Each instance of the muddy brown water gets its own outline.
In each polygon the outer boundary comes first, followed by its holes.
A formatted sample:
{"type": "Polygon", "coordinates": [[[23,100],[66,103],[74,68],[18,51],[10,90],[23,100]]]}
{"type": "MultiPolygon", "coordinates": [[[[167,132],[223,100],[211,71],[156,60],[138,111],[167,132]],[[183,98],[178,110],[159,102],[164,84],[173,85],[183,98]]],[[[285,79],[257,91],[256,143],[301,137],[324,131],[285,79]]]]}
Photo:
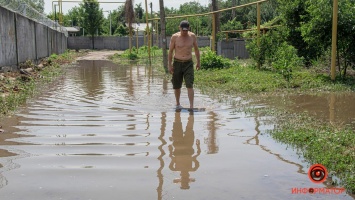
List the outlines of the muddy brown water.
{"type": "Polygon", "coordinates": [[[286,107],[290,112],[306,113],[324,122],[330,123],[335,126],[340,125],[345,125],[350,127],[355,130],[355,92],[340,92],[336,93],[317,94],[319,93],[311,94],[290,94],[283,96],[268,96],[264,98],[259,98],[258,103],[265,104],[269,106],[280,107],[286,107]]]}
{"type": "MultiPolygon", "coordinates": [[[[195,89],[195,106],[207,108],[205,112],[196,112],[192,114],[186,111],[175,112],[173,90],[170,82],[164,79],[149,66],[113,64],[109,61],[83,61],[76,66],[70,68],[67,74],[54,85],[48,87],[48,91],[31,101],[15,115],[1,121],[5,132],[0,134],[0,198],[5,200],[86,199],[108,200],[117,199],[238,199],[354,199],[345,193],[339,194],[292,194],[292,190],[307,188],[327,188],[327,184],[316,184],[311,182],[307,175],[309,165],[293,150],[272,140],[265,132],[273,128],[273,124],[263,123],[267,118],[238,112],[234,105],[215,100],[195,89]]],[[[185,89],[183,89],[181,99],[183,105],[189,105],[185,89]]]]}

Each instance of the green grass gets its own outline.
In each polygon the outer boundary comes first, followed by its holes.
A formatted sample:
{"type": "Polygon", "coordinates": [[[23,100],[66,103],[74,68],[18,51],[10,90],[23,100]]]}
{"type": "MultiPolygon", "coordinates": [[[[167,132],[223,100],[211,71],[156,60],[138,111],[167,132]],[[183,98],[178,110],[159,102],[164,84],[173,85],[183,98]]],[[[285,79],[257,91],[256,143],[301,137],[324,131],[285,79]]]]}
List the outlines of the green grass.
{"type": "Polygon", "coordinates": [[[219,90],[228,94],[247,93],[272,92],[292,92],[299,91],[303,92],[318,91],[355,91],[355,78],[349,78],[347,80],[337,79],[333,84],[328,75],[314,73],[309,70],[301,70],[294,72],[291,81],[286,81],[281,74],[268,70],[259,70],[252,67],[234,63],[233,66],[227,69],[201,70],[196,72],[196,86],[202,89],[210,88],[219,90]]]}
{"type": "Polygon", "coordinates": [[[128,49],[126,50],[121,54],[116,54],[113,56],[109,58],[114,61],[118,61],[118,60],[122,61],[122,59],[132,60],[145,59],[149,58],[149,52],[151,57],[161,57],[162,55],[162,50],[155,46],[152,46],[149,51],[147,46],[143,46],[139,48],[134,47],[133,46],[131,50],[128,49]]]}

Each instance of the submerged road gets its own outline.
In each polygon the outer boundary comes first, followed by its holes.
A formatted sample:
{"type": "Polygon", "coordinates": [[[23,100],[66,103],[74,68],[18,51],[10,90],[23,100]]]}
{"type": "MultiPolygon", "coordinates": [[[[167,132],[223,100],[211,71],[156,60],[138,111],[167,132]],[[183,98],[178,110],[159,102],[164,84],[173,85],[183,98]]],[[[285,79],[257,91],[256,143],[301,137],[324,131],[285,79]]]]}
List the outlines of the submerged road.
{"type": "MultiPolygon", "coordinates": [[[[6,139],[1,141],[0,160],[0,199],[5,200],[46,200],[63,199],[68,200],[159,199],[199,199],[203,200],[254,199],[353,199],[344,192],[340,194],[319,193],[311,195],[307,192],[309,188],[326,189],[327,185],[311,183],[307,174],[309,164],[304,162],[294,151],[272,140],[265,132],[275,126],[265,117],[254,116],[241,112],[232,104],[222,103],[195,90],[195,106],[206,108],[205,112],[196,112],[192,114],[186,111],[178,112],[174,110],[174,97],[171,83],[155,73],[151,67],[136,65],[121,65],[106,61],[81,60],[77,65],[70,68],[64,77],[54,84],[47,87],[46,92],[31,101],[15,115],[5,120],[6,139]]],[[[184,106],[189,104],[184,88],[181,99],[184,106]]],[[[236,96],[233,100],[244,101],[236,96]]]]}

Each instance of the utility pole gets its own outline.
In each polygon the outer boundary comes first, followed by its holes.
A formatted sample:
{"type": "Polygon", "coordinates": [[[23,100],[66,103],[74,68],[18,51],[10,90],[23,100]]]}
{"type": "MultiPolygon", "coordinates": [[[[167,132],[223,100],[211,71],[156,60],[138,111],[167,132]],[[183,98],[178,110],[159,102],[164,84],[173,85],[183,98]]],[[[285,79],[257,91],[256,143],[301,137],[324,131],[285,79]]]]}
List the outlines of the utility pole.
{"type": "Polygon", "coordinates": [[[57,14],[56,10],[56,6],[58,5],[54,5],[54,18],[55,24],[57,21],[57,19],[56,12],[57,14]]]}
{"type": "Polygon", "coordinates": [[[338,17],[338,0],[334,0],[333,3],[333,14],[332,31],[332,46],[331,63],[331,80],[334,81],[335,81],[336,75],[336,69],[335,71],[336,65],[336,60],[337,42],[337,35],[338,17]]]}
{"type": "Polygon", "coordinates": [[[110,19],[110,37],[112,34],[112,25],[111,14],[111,10],[109,10],[109,13],[110,17],[109,15],[110,19]]]}
{"type": "MultiPolygon", "coordinates": [[[[152,47],[154,43],[153,41],[154,37],[153,38],[154,30],[154,22],[152,19],[152,27],[151,25],[152,28],[151,41],[152,47]]],[[[153,7],[152,2],[150,2],[151,14],[151,18],[153,18],[153,7]]]]}
{"type": "MultiPolygon", "coordinates": [[[[213,24],[212,31],[212,41],[211,50],[215,52],[216,50],[216,45],[217,37],[216,39],[217,33],[218,33],[220,28],[218,27],[220,26],[219,19],[219,13],[217,12],[212,14],[212,26],[213,24]]],[[[212,5],[211,3],[212,9],[211,7],[212,12],[218,10],[217,1],[218,0],[212,0],[212,5]]]]}
{"type": "Polygon", "coordinates": [[[105,12],[109,12],[109,18],[110,22],[109,31],[110,37],[112,34],[112,30],[111,26],[112,28],[111,15],[111,10],[107,11],[102,11],[105,12]]]}
{"type": "Polygon", "coordinates": [[[167,49],[166,31],[166,22],[165,15],[164,4],[164,0],[159,0],[160,8],[160,15],[161,31],[160,30],[162,43],[163,57],[163,62],[164,68],[166,73],[168,73],[168,66],[167,49]]]}
{"type": "MultiPolygon", "coordinates": [[[[235,9],[236,8],[232,9],[232,21],[236,16],[235,9]]],[[[232,7],[235,7],[236,5],[236,0],[232,0],[232,7]]]]}
{"type": "Polygon", "coordinates": [[[57,14],[56,7],[59,5],[55,4],[54,5],[54,16],[55,28],[57,31],[57,23],[58,25],[57,20],[57,16],[56,12],[57,14]]]}
{"type": "Polygon", "coordinates": [[[147,30],[148,38],[148,48],[149,62],[151,65],[151,57],[150,46],[151,48],[150,41],[150,36],[149,23],[147,22],[149,22],[148,18],[149,20],[148,13],[148,9],[147,0],[145,0],[146,16],[146,25],[147,29],[145,30],[147,30]]]}
{"type": "Polygon", "coordinates": [[[62,0],[59,0],[59,24],[62,25],[63,25],[63,19],[62,4],[62,0]]]}

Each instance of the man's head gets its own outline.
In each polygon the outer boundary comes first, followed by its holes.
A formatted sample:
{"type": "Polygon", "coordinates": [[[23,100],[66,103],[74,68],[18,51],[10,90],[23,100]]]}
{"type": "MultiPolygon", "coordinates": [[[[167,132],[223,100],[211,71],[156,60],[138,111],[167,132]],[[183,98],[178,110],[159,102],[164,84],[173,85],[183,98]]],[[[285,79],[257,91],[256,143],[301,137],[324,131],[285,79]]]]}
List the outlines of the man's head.
{"type": "Polygon", "coordinates": [[[180,22],[180,26],[181,30],[186,31],[190,30],[189,29],[189,22],[185,20],[184,20],[180,22]]]}

